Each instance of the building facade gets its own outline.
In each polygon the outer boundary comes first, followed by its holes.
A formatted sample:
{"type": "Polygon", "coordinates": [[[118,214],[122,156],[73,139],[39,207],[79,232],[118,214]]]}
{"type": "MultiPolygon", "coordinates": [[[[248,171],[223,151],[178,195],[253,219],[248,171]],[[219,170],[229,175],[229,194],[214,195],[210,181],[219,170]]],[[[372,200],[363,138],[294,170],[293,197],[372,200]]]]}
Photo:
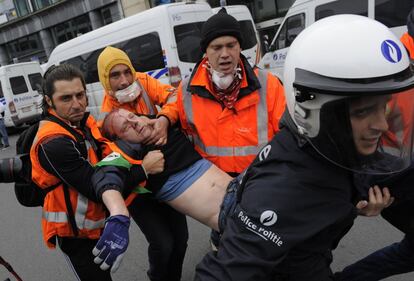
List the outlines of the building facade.
{"type": "Polygon", "coordinates": [[[5,65],[18,62],[37,60],[41,63],[45,62],[55,46],[61,43],[106,24],[121,19],[124,15],[121,2],[116,0],[32,0],[28,1],[24,0],[4,0],[0,2],[0,65],[5,65]]]}
{"type": "MultiPolygon", "coordinates": [[[[185,1],[183,0],[0,0],[0,65],[36,60],[42,63],[46,62],[52,50],[59,44],[102,26],[153,7],[167,3],[185,1]]],[[[262,38],[265,34],[272,39],[281,20],[294,0],[226,0],[201,0],[209,3],[214,8],[224,3],[231,5],[243,4],[249,7],[262,38]]]]}

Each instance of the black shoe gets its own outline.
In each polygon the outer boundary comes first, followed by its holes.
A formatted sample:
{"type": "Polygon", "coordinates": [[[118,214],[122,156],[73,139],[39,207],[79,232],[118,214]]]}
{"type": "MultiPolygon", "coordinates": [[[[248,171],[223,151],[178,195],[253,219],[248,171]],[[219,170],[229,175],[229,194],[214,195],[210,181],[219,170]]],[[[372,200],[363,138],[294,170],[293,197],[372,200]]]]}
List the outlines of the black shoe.
{"type": "Polygon", "coordinates": [[[5,146],[4,146],[0,149],[5,150],[9,147],[11,146],[9,145],[5,146]]]}

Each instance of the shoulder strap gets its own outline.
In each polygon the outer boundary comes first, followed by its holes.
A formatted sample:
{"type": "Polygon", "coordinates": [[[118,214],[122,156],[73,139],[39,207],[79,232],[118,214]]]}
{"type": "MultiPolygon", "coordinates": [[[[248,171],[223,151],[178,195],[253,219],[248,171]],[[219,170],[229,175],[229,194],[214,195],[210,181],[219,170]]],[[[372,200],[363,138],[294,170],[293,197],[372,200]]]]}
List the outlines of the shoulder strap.
{"type": "Polygon", "coordinates": [[[86,160],[88,155],[85,141],[83,136],[73,128],[69,126],[69,125],[53,115],[49,115],[44,119],[46,120],[54,122],[58,124],[70,133],[76,138],[76,140],[80,147],[80,151],[82,155],[86,160]]]}

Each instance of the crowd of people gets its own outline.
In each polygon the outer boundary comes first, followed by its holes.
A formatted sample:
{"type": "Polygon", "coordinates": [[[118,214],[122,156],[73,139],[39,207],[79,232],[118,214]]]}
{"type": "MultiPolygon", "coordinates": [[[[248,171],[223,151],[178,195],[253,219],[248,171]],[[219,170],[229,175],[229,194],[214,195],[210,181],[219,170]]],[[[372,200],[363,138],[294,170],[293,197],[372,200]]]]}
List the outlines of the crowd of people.
{"type": "Polygon", "coordinates": [[[84,75],[75,67],[68,64],[53,66],[46,71],[43,82],[44,114],[55,116],[71,126],[72,130],[46,119],[42,120],[30,154],[32,165],[32,180],[45,190],[54,186],[45,197],[42,219],[43,238],[49,248],[59,247],[67,258],[78,280],[112,280],[111,274],[118,269],[129,243],[130,217],[137,224],[148,242],[148,278],[152,281],[180,281],[189,237],[186,214],[213,229],[211,239],[214,250],[208,252],[195,269],[195,280],[278,280],[282,281],[377,280],[414,270],[414,220],[410,214],[413,207],[410,188],[412,165],[414,74],[409,55],[414,53],[414,9],[408,17],[408,31],[400,41],[387,27],[371,19],[354,15],[339,15],[320,20],[301,32],[292,44],[286,59],[283,82],[269,72],[251,66],[241,52],[243,37],[239,23],[223,9],[207,20],[202,27],[200,46],[205,55],[176,89],[135,70],[128,55],[122,50],[109,46],[102,51],[97,62],[99,79],[105,91],[101,111],[107,113],[105,120],[95,120],[86,110],[88,104],[84,75]],[[338,272],[331,271],[332,251],[351,227],[357,215],[375,216],[380,214],[406,235],[402,241],[382,249],[338,272]]]}

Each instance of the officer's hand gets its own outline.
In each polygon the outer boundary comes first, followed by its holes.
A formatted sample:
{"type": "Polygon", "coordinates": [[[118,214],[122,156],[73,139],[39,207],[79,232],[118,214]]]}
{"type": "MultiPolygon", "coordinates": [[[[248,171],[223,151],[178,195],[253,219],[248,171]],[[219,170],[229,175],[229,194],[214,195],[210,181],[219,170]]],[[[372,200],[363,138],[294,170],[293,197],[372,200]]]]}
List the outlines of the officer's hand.
{"type": "Polygon", "coordinates": [[[101,264],[100,267],[102,270],[106,270],[111,267],[111,273],[113,273],[117,270],[121,263],[124,254],[128,246],[129,242],[129,233],[128,233],[130,222],[130,217],[123,215],[114,215],[116,216],[111,216],[106,220],[105,227],[101,236],[98,242],[92,252],[95,257],[94,262],[97,264],[101,264]]]}
{"type": "Polygon", "coordinates": [[[164,168],[165,161],[163,153],[159,150],[155,150],[147,153],[143,159],[142,164],[143,167],[147,175],[152,174],[156,174],[161,172],[165,169],[164,168]]]}
{"type": "Polygon", "coordinates": [[[379,215],[384,208],[386,208],[392,204],[394,200],[394,197],[391,197],[389,189],[385,187],[381,190],[376,184],[373,188],[371,187],[368,192],[369,196],[369,201],[363,200],[358,202],[356,206],[358,210],[358,214],[364,216],[375,216],[379,215]]]}
{"type": "Polygon", "coordinates": [[[169,122],[166,116],[160,116],[160,117],[156,119],[152,119],[153,132],[149,138],[145,140],[145,144],[153,144],[161,146],[161,145],[165,145],[167,141],[169,122]]]}

